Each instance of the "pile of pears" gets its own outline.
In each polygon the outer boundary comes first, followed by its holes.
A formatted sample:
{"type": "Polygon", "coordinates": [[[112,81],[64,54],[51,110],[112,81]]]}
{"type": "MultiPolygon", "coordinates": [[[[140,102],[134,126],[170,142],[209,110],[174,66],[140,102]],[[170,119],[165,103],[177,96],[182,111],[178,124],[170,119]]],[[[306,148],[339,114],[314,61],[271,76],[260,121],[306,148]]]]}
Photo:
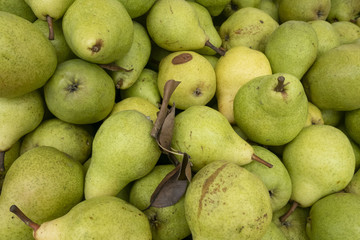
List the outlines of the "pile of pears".
{"type": "Polygon", "coordinates": [[[271,240],[350,240],[359,239],[360,231],[360,1],[337,0],[85,0],[0,0],[0,240],[78,240],[83,239],[186,240],[271,240]]]}

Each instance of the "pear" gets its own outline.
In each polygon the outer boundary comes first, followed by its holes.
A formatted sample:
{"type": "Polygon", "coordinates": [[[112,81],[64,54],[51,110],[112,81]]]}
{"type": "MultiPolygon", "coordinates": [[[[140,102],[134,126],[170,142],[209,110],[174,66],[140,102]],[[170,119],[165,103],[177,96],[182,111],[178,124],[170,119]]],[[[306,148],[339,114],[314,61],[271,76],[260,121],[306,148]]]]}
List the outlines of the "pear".
{"type": "Polygon", "coordinates": [[[35,21],[37,18],[32,10],[28,4],[23,0],[14,0],[10,1],[6,0],[0,0],[0,11],[8,12],[14,14],[23,18],[31,22],[35,21]]]}
{"type": "Polygon", "coordinates": [[[140,97],[130,97],[122,100],[114,105],[113,109],[109,116],[110,116],[118,112],[126,110],[136,110],[142,113],[154,123],[155,123],[159,109],[159,108],[145,99],[140,97]]]}
{"type": "Polygon", "coordinates": [[[227,120],[220,112],[207,106],[193,106],[176,115],[175,120],[172,139],[172,146],[173,148],[182,152],[186,152],[191,157],[192,169],[194,171],[198,171],[207,164],[220,159],[233,162],[240,165],[244,165],[259,158],[254,154],[254,150],[251,145],[244,140],[236,133],[227,120]]]}
{"type": "Polygon", "coordinates": [[[279,22],[278,9],[278,7],[275,1],[271,0],[261,0],[260,4],[258,8],[262,10],[272,17],[276,22],[279,22]]]}
{"type": "Polygon", "coordinates": [[[22,139],[20,154],[23,154],[33,148],[41,146],[51,146],[67,154],[77,161],[83,163],[90,157],[93,137],[83,126],[74,124],[68,123],[56,118],[52,118],[44,121],[33,131],[24,136],[23,141],[22,139]]]}
{"type": "Polygon", "coordinates": [[[3,154],[3,163],[0,163],[0,194],[2,189],[3,181],[4,179],[8,170],[15,160],[19,157],[20,153],[21,139],[14,144],[12,146],[9,150],[4,153],[3,154]]]}
{"type": "Polygon", "coordinates": [[[44,94],[47,107],[54,116],[64,121],[75,124],[89,124],[97,122],[104,119],[111,111],[115,102],[115,87],[112,78],[99,66],[81,59],[71,59],[59,64],[55,72],[44,87],[44,94]]]}
{"type": "Polygon", "coordinates": [[[207,59],[201,55],[193,51],[178,51],[170,54],[161,60],[159,67],[158,78],[158,88],[162,97],[164,93],[164,87],[166,82],[171,79],[181,82],[172,95],[169,101],[169,105],[172,105],[175,101],[176,108],[184,110],[191,106],[198,105],[205,105],[214,97],[216,89],[216,79],[215,70],[207,59]]]}
{"type": "Polygon", "coordinates": [[[203,55],[210,63],[213,67],[215,70],[216,66],[216,65],[219,59],[217,56],[211,55],[203,55]]]}
{"type": "Polygon", "coordinates": [[[273,153],[269,150],[263,147],[253,145],[253,147],[255,154],[273,165],[271,169],[257,162],[252,162],[243,166],[246,169],[259,177],[264,183],[267,188],[270,195],[272,210],[274,212],[284,207],[288,202],[290,200],[292,189],[291,179],[287,170],[279,158],[273,153]]]}
{"type": "Polygon", "coordinates": [[[351,240],[357,238],[360,234],[359,224],[360,220],[360,215],[355,213],[360,212],[360,196],[350,193],[335,193],[321,199],[314,204],[311,208],[308,221],[306,228],[307,233],[310,239],[322,240],[337,239],[340,237],[345,240],[351,240]]]}
{"type": "Polygon", "coordinates": [[[357,171],[359,169],[360,165],[360,145],[353,141],[346,128],[344,121],[337,125],[336,127],[342,131],[348,138],[350,142],[353,149],[353,150],[355,157],[355,171],[357,171]]]}
{"type": "Polygon", "coordinates": [[[338,21],[340,22],[335,22],[331,24],[339,36],[340,44],[344,44],[351,43],[356,40],[360,38],[360,26],[357,25],[351,22],[345,21],[338,21]]]}
{"type": "Polygon", "coordinates": [[[91,162],[85,178],[85,198],[88,199],[99,196],[110,195],[114,196],[120,192],[128,183],[144,176],[150,172],[156,164],[159,158],[161,153],[155,139],[151,137],[150,133],[153,126],[152,122],[143,114],[135,110],[128,110],[118,112],[107,118],[101,125],[95,135],[93,143],[91,162]]]}
{"type": "Polygon", "coordinates": [[[291,199],[303,207],[307,207],[311,206],[319,199],[330,194],[341,190],[347,186],[353,176],[355,168],[355,156],[351,145],[346,135],[340,130],[329,125],[312,125],[302,129],[302,131],[298,134],[294,140],[286,145],[283,154],[283,162],[288,171],[291,178],[292,186],[292,194],[291,199]]]}
{"type": "Polygon", "coordinates": [[[157,0],[149,0],[145,1],[141,0],[134,0],[130,1],[126,0],[119,0],[124,6],[132,19],[139,17],[147,13],[151,8],[156,1],[157,0]]]}
{"type": "Polygon", "coordinates": [[[119,59],[115,61],[115,64],[126,70],[112,71],[111,75],[114,81],[115,85],[118,89],[125,89],[131,87],[138,78],[149,59],[151,51],[151,45],[150,38],[147,33],[145,28],[140,23],[133,21],[133,27],[134,35],[132,44],[129,50],[125,55],[119,59]]]}
{"type": "Polygon", "coordinates": [[[159,106],[161,102],[161,97],[157,84],[158,73],[157,72],[153,70],[148,68],[144,68],[140,74],[138,78],[132,86],[126,89],[121,89],[120,92],[121,98],[123,99],[131,97],[141,97],[145,99],[156,106],[159,106]]]}
{"type": "Polygon", "coordinates": [[[344,191],[348,193],[352,193],[356,194],[360,196],[360,170],[357,170],[353,176],[351,180],[348,185],[344,188],[344,191]]]}
{"type": "Polygon", "coordinates": [[[330,109],[320,109],[321,113],[324,123],[325,124],[335,126],[335,127],[339,125],[342,121],[344,117],[344,112],[340,111],[338,111],[330,109]]]}
{"type": "Polygon", "coordinates": [[[167,164],[165,165],[161,165],[155,166],[151,172],[142,178],[135,181],[130,189],[129,202],[139,209],[146,209],[142,211],[147,215],[150,222],[153,240],[172,240],[183,239],[189,235],[190,235],[190,230],[185,218],[184,197],[180,198],[180,200],[171,206],[161,208],[159,207],[147,207],[150,206],[150,199],[156,188],[166,175],[176,167],[167,164]]]}
{"type": "Polygon", "coordinates": [[[344,44],[329,50],[318,58],[311,67],[302,80],[304,88],[309,100],[320,109],[330,109],[340,111],[350,111],[360,108],[360,95],[358,94],[360,90],[360,85],[358,80],[360,75],[360,70],[358,63],[360,60],[360,44],[344,44]]]}
{"type": "Polygon", "coordinates": [[[0,11],[0,29],[3,47],[0,50],[1,59],[0,60],[0,70],[1,74],[0,81],[0,98],[6,98],[17,97],[33,91],[43,86],[55,71],[57,64],[57,59],[55,50],[51,43],[35,25],[21,17],[13,14],[0,11]]]}
{"type": "Polygon", "coordinates": [[[262,240],[287,240],[287,239],[281,230],[276,226],[274,222],[271,222],[265,234],[261,239],[262,240]]]}
{"type": "Polygon", "coordinates": [[[9,98],[0,98],[0,169],[4,168],[3,164],[4,162],[4,153],[8,150],[22,137],[28,133],[34,130],[41,122],[43,118],[44,114],[44,101],[41,95],[39,90],[35,90],[35,91],[25,94],[19,97],[9,98]]]}
{"type": "Polygon", "coordinates": [[[133,41],[133,23],[131,18],[123,5],[119,0],[76,0],[68,9],[63,17],[62,23],[63,27],[63,32],[67,43],[74,53],[79,57],[87,61],[100,64],[109,64],[122,57],[128,52],[133,41]]]}
{"type": "Polygon", "coordinates": [[[82,200],[83,196],[84,174],[82,166],[79,162],[75,161],[62,152],[52,147],[42,146],[30,150],[16,159],[7,172],[3,185],[2,193],[0,196],[0,235],[2,239],[14,240],[31,239],[32,235],[31,229],[25,225],[8,210],[14,204],[18,206],[36,222],[41,223],[57,218],[65,214],[74,206],[82,200]]]}
{"type": "Polygon", "coordinates": [[[345,111],[345,116],[344,121],[346,130],[348,134],[351,138],[353,140],[358,144],[360,144],[360,109],[355,110],[346,112],[345,111]]]}
{"type": "Polygon", "coordinates": [[[324,124],[324,119],[323,121],[321,110],[315,106],[315,105],[310,102],[308,102],[308,116],[305,124],[304,127],[306,126],[313,125],[324,124]]]}
{"type": "MultiPolygon", "coordinates": [[[[50,239],[54,240],[69,239],[88,239],[99,240],[104,239],[113,240],[117,239],[142,240],[152,240],[151,236],[150,225],[145,215],[138,209],[132,205],[121,199],[113,196],[102,196],[80,202],[75,206],[66,214],[54,220],[45,222],[39,225],[27,219],[23,221],[34,229],[33,236],[35,240],[46,240],[50,239]]],[[[11,211],[22,216],[21,209],[16,206],[12,206],[11,211]]]]}
{"type": "Polygon", "coordinates": [[[265,47],[265,54],[269,60],[272,68],[273,73],[288,73],[293,75],[299,79],[303,76],[312,65],[317,56],[318,42],[317,36],[315,31],[311,26],[311,25],[303,21],[291,20],[282,24],[271,34],[265,47]]]}
{"type": "Polygon", "coordinates": [[[219,111],[226,117],[231,124],[235,123],[233,108],[233,102],[236,94],[241,87],[246,83],[256,77],[268,75],[272,74],[271,66],[267,58],[262,52],[243,46],[238,46],[228,50],[225,56],[221,56],[218,61],[215,68],[216,78],[216,97],[219,111]]]}
{"type": "Polygon", "coordinates": [[[228,3],[230,3],[231,0],[195,0],[195,2],[196,2],[207,8],[207,9],[211,15],[212,16],[216,16],[220,15],[223,10],[228,3]]]}
{"type": "Polygon", "coordinates": [[[279,24],[269,15],[265,12],[257,8],[249,7],[239,9],[222,23],[220,27],[219,32],[223,42],[222,46],[226,49],[230,49],[236,46],[245,46],[263,52],[264,50],[270,35],[272,34],[274,30],[278,28],[279,24]]]}
{"type": "Polygon", "coordinates": [[[249,7],[253,7],[255,8],[259,7],[259,6],[261,2],[260,0],[233,0],[230,2],[234,5],[236,5],[238,9],[243,8],[249,7]]]}
{"type": "Polygon", "coordinates": [[[272,212],[269,194],[264,184],[258,177],[247,170],[236,164],[231,162],[218,160],[207,165],[195,174],[187,189],[185,196],[185,215],[191,231],[194,240],[205,239],[209,240],[234,239],[260,239],[266,232],[272,218],[272,212]]]}
{"type": "Polygon", "coordinates": [[[255,78],[248,82],[239,89],[234,99],[234,105],[233,105],[235,121],[249,139],[260,144],[275,146],[283,145],[293,140],[305,125],[308,114],[308,102],[301,82],[294,75],[282,73],[277,73],[272,75],[262,76],[255,78]]]}
{"type": "Polygon", "coordinates": [[[327,19],[329,22],[344,21],[348,21],[355,20],[357,16],[360,11],[360,3],[359,1],[347,0],[331,0],[331,8],[327,19]]]}
{"type": "Polygon", "coordinates": [[[320,0],[316,1],[310,0],[281,0],[278,7],[279,17],[281,22],[285,22],[291,20],[309,21],[318,20],[326,20],[329,14],[331,6],[331,0],[320,0]]]}

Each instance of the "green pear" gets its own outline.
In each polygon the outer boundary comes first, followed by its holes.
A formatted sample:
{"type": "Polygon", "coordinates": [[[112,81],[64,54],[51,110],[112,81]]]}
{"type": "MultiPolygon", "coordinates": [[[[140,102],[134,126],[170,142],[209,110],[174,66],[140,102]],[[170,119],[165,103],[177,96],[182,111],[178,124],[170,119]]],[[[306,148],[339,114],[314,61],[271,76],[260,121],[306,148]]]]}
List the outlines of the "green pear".
{"type": "Polygon", "coordinates": [[[288,171],[291,178],[292,186],[292,194],[291,199],[303,207],[308,207],[315,203],[318,199],[330,194],[341,190],[347,186],[353,176],[355,168],[355,156],[350,142],[345,134],[340,130],[329,125],[312,125],[302,129],[295,139],[286,145],[283,154],[283,162],[288,171]]]}
{"type": "Polygon", "coordinates": [[[237,6],[238,9],[249,7],[253,7],[255,8],[259,7],[259,6],[261,2],[261,0],[231,0],[231,2],[232,4],[237,6]]]}
{"type": "Polygon", "coordinates": [[[65,153],[71,157],[75,160],[81,163],[85,162],[90,156],[93,138],[93,136],[86,130],[81,125],[77,125],[66,122],[56,118],[52,118],[44,121],[33,131],[24,136],[21,144],[21,148],[20,153],[23,154],[29,150],[36,147],[43,146],[50,146],[55,148],[65,153]]]}
{"type": "Polygon", "coordinates": [[[271,222],[265,234],[261,239],[262,240],[287,240],[287,239],[282,231],[276,226],[274,222],[271,222]]]}
{"type": "Polygon", "coordinates": [[[360,59],[360,44],[344,44],[329,50],[318,58],[311,67],[302,80],[308,99],[320,109],[330,109],[340,111],[350,111],[360,108],[360,95],[358,94],[360,89],[360,83],[358,80],[360,76],[360,69],[358,66],[360,59]]]}
{"type": "Polygon", "coordinates": [[[340,111],[338,111],[330,109],[320,109],[323,120],[325,125],[331,125],[335,127],[338,126],[343,119],[344,117],[344,112],[340,111]]]}
{"type": "Polygon", "coordinates": [[[322,117],[322,113],[320,109],[316,106],[310,102],[308,102],[308,114],[306,122],[304,126],[304,127],[312,125],[324,124],[324,121],[322,117]]]}
{"type": "Polygon", "coordinates": [[[122,57],[128,52],[133,41],[133,23],[131,18],[123,5],[119,0],[76,0],[68,9],[63,17],[62,23],[63,27],[63,31],[66,41],[73,52],[79,57],[87,61],[100,64],[109,64],[122,57]]]}
{"type": "MultiPolygon", "coordinates": [[[[60,21],[54,21],[52,28],[53,26],[54,35],[57,37],[53,39],[55,40],[50,41],[56,50],[57,62],[59,64],[67,60],[75,57],[70,48],[66,42],[62,29],[62,22],[60,21]]],[[[39,28],[43,33],[46,38],[49,34],[49,31],[47,23],[39,19],[37,19],[33,24],[39,28]]]]}
{"type": "Polygon", "coordinates": [[[28,133],[34,130],[41,122],[43,118],[44,112],[44,101],[41,95],[39,90],[35,90],[35,91],[25,94],[19,97],[9,98],[0,98],[0,152],[4,152],[11,148],[19,139],[28,133]]]}
{"type": "Polygon", "coordinates": [[[93,143],[91,162],[85,178],[85,198],[88,199],[105,195],[110,195],[114,196],[120,192],[128,183],[144,176],[150,172],[156,164],[160,156],[161,152],[155,140],[150,134],[153,124],[145,115],[135,110],[126,110],[114,114],[106,119],[101,125],[95,135],[93,143]]]}
{"type": "Polygon", "coordinates": [[[34,229],[33,235],[35,240],[46,240],[50,239],[54,240],[69,239],[88,239],[99,240],[103,239],[112,240],[118,239],[141,240],[152,240],[151,236],[150,225],[145,215],[138,209],[132,205],[121,199],[113,196],[104,196],[82,201],[75,206],[66,214],[56,219],[41,224],[36,230],[34,229]]]}
{"type": "Polygon", "coordinates": [[[342,131],[348,138],[350,142],[354,152],[355,158],[355,171],[357,171],[360,167],[360,145],[353,141],[346,128],[344,121],[337,125],[336,127],[342,131]]]}
{"type": "Polygon", "coordinates": [[[8,170],[15,160],[19,157],[20,153],[21,139],[14,144],[12,146],[9,150],[4,153],[3,158],[3,163],[1,167],[3,167],[3,169],[0,169],[0,194],[2,189],[3,181],[4,179],[8,170]]]}
{"type": "Polygon", "coordinates": [[[306,230],[307,218],[309,214],[309,208],[296,208],[288,218],[283,222],[282,222],[278,219],[289,210],[291,206],[292,205],[288,204],[279,210],[274,212],[272,221],[281,231],[287,240],[309,240],[308,235],[307,237],[306,230]]]}
{"type": "Polygon", "coordinates": [[[227,120],[220,112],[207,106],[193,106],[176,115],[173,132],[172,143],[173,148],[182,152],[186,152],[191,157],[190,161],[192,162],[192,170],[197,171],[206,165],[212,162],[220,159],[233,162],[240,165],[244,165],[251,162],[254,157],[254,151],[251,145],[244,140],[236,133],[227,120]]]}
{"type": "Polygon", "coordinates": [[[215,70],[216,66],[216,65],[219,59],[217,56],[211,55],[203,55],[210,63],[213,67],[215,70]]]}
{"type": "Polygon", "coordinates": [[[329,22],[344,21],[348,21],[355,20],[355,19],[360,11],[360,2],[355,0],[331,0],[331,8],[327,19],[329,22]]]}
{"type": "Polygon", "coordinates": [[[215,16],[213,17],[220,15],[223,10],[228,3],[230,3],[231,0],[196,0],[193,2],[195,2],[202,5],[203,6],[207,9],[211,16],[215,16]]]}
{"type": "Polygon", "coordinates": [[[219,32],[223,42],[222,46],[226,49],[230,49],[236,46],[245,46],[259,51],[264,52],[266,45],[270,35],[277,29],[279,25],[270,15],[263,11],[257,8],[249,7],[239,9],[222,23],[220,27],[219,32]]]}
{"type": "Polygon", "coordinates": [[[320,20],[326,20],[329,14],[331,6],[331,0],[320,0],[316,1],[310,0],[280,0],[278,10],[280,22],[285,22],[291,20],[307,21],[320,20]]]}
{"type": "Polygon", "coordinates": [[[287,204],[290,199],[292,190],[291,184],[291,180],[289,174],[287,170],[279,158],[273,153],[269,150],[263,147],[254,145],[253,147],[255,154],[273,165],[271,169],[257,162],[252,162],[243,166],[246,169],[259,177],[264,183],[267,188],[270,195],[272,210],[273,212],[279,210],[287,204]]]}
{"type": "Polygon", "coordinates": [[[151,51],[151,45],[150,38],[147,33],[146,29],[140,23],[133,21],[133,25],[134,35],[132,44],[129,50],[125,55],[119,59],[115,61],[115,64],[126,70],[112,71],[111,75],[114,81],[115,85],[118,89],[125,89],[131,87],[140,75],[143,69],[146,65],[149,59],[151,51]]]}
{"type": "Polygon", "coordinates": [[[131,97],[141,97],[147,100],[151,103],[158,107],[161,102],[161,97],[157,84],[158,73],[157,72],[153,70],[148,68],[144,68],[140,74],[138,78],[132,86],[126,89],[121,89],[120,92],[121,98],[123,99],[131,97]]]}
{"type": "Polygon", "coordinates": [[[183,110],[191,106],[198,105],[205,105],[214,97],[216,89],[216,79],[215,70],[207,59],[201,55],[193,51],[178,51],[170,54],[161,60],[159,67],[158,78],[158,88],[162,97],[164,93],[164,87],[166,82],[171,79],[181,82],[172,95],[169,101],[169,105],[176,104],[176,108],[183,110]]]}
{"type": "Polygon", "coordinates": [[[356,194],[360,196],[360,170],[357,170],[353,176],[351,180],[348,185],[344,188],[344,191],[348,193],[352,193],[356,194]]]}
{"type": "Polygon", "coordinates": [[[294,75],[283,73],[276,73],[276,74],[257,77],[248,82],[239,89],[234,99],[234,103],[233,107],[235,122],[242,130],[248,138],[255,142],[266,145],[279,146],[287,143],[294,139],[305,125],[308,113],[308,102],[301,82],[294,75]]]}
{"type": "Polygon", "coordinates": [[[141,0],[134,0],[130,1],[126,0],[117,0],[119,1],[123,4],[131,18],[133,18],[133,19],[141,16],[147,13],[151,8],[156,1],[157,0],[149,0],[145,1],[141,0]]]}
{"type": "Polygon", "coordinates": [[[356,213],[360,212],[360,196],[352,193],[335,193],[321,199],[315,203],[311,208],[306,229],[308,235],[311,240],[320,240],[337,239],[352,240],[357,238],[360,234],[359,224],[360,220],[360,215],[356,213]]]}
{"type": "Polygon", "coordinates": [[[358,110],[349,111],[345,112],[344,123],[345,121],[345,127],[348,134],[351,138],[353,140],[358,144],[360,145],[360,109],[356,109],[358,110]]]}
{"type": "Polygon", "coordinates": [[[231,162],[218,160],[207,165],[195,174],[187,189],[185,196],[185,215],[194,240],[207,239],[207,240],[236,239],[260,239],[266,232],[272,220],[272,212],[269,194],[264,184],[258,177],[247,170],[236,164],[231,162]]]}
{"type": "Polygon", "coordinates": [[[118,112],[126,110],[136,110],[142,113],[154,123],[155,123],[157,116],[158,111],[159,113],[159,108],[145,99],[140,97],[130,97],[122,100],[115,104],[112,111],[109,116],[110,116],[118,112]]]}
{"type": "Polygon", "coordinates": [[[150,204],[150,199],[156,188],[167,174],[175,168],[174,165],[158,165],[148,174],[142,178],[135,181],[132,186],[130,191],[129,202],[139,209],[146,209],[142,211],[147,215],[150,222],[153,240],[172,240],[183,239],[189,235],[190,235],[190,230],[185,218],[184,197],[180,198],[178,202],[170,206],[161,208],[153,207],[147,208],[150,204]]]}
{"type": "Polygon", "coordinates": [[[75,161],[62,152],[52,147],[42,146],[30,150],[16,159],[9,169],[4,180],[2,192],[0,196],[0,235],[2,239],[13,240],[31,239],[32,235],[32,231],[9,211],[10,206],[14,204],[18,206],[36,222],[42,223],[64,215],[74,206],[82,200],[83,196],[84,174],[82,166],[79,162],[75,161]]]}
{"type": "Polygon", "coordinates": [[[12,1],[6,0],[0,0],[0,11],[8,12],[14,14],[23,18],[31,22],[35,21],[37,18],[32,10],[28,4],[23,0],[10,0],[12,1]]]}
{"type": "Polygon", "coordinates": [[[58,118],[64,121],[75,124],[89,124],[97,122],[104,119],[111,111],[115,102],[115,87],[112,79],[106,72],[106,71],[97,65],[80,59],[71,59],[59,64],[55,72],[44,87],[44,95],[47,106],[51,113],[58,118]]]}
{"type": "Polygon", "coordinates": [[[360,38],[360,26],[357,25],[351,22],[345,21],[340,21],[338,22],[334,22],[331,24],[335,30],[338,35],[340,42],[340,44],[344,44],[351,43],[356,40],[360,38]]]}
{"type": "Polygon", "coordinates": [[[265,47],[265,54],[269,60],[272,68],[273,73],[288,73],[293,75],[299,79],[303,76],[312,65],[317,56],[318,42],[317,36],[315,31],[311,26],[311,25],[303,21],[291,20],[282,24],[271,34],[265,47]]]}
{"type": "Polygon", "coordinates": [[[277,22],[279,22],[278,9],[278,7],[274,0],[261,0],[260,5],[257,7],[262,10],[268,14],[277,22]]]}
{"type": "Polygon", "coordinates": [[[3,46],[0,50],[0,70],[1,74],[0,81],[0,98],[6,98],[17,97],[33,91],[43,86],[55,71],[57,64],[57,59],[55,50],[51,43],[35,25],[21,17],[13,14],[0,11],[0,23],[1,41],[3,46]]]}
{"type": "MultiPolygon", "coordinates": [[[[199,24],[204,31],[208,37],[210,42],[217,48],[221,47],[222,43],[222,40],[218,32],[213,23],[212,17],[209,12],[205,7],[198,3],[194,2],[188,2],[193,8],[198,16],[199,24]]],[[[196,50],[195,51],[201,54],[210,55],[215,55],[216,53],[214,50],[207,46],[204,46],[203,48],[196,50]]]]}
{"type": "Polygon", "coordinates": [[[271,66],[266,56],[262,52],[243,46],[237,46],[228,50],[225,56],[221,56],[218,61],[215,68],[216,78],[216,97],[218,105],[218,109],[228,120],[231,124],[235,124],[233,105],[234,98],[239,89],[246,83],[256,77],[268,75],[272,74],[271,66]]]}
{"type": "Polygon", "coordinates": [[[327,51],[331,49],[340,45],[340,40],[338,35],[334,27],[328,22],[324,20],[315,20],[307,22],[313,27],[317,35],[318,41],[318,50],[317,57],[318,57],[327,51]]]}

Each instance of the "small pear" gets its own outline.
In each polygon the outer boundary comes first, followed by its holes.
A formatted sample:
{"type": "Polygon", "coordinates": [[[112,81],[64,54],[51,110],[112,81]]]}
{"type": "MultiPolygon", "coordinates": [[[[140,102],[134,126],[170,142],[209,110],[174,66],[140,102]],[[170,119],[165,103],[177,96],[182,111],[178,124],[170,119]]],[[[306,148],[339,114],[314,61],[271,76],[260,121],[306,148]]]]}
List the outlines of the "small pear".
{"type": "Polygon", "coordinates": [[[20,153],[21,139],[14,144],[13,145],[9,150],[4,153],[3,152],[2,161],[0,158],[0,194],[2,189],[3,181],[4,179],[8,170],[15,160],[19,157],[20,153]]]}
{"type": "Polygon", "coordinates": [[[355,20],[357,16],[360,11],[360,3],[359,1],[347,0],[331,0],[331,8],[327,19],[329,22],[346,21],[350,21],[355,20]]]}
{"type": "Polygon", "coordinates": [[[316,106],[310,102],[308,102],[308,116],[305,124],[304,127],[312,125],[324,124],[324,121],[322,117],[322,113],[320,109],[316,106]]]}
{"type": "Polygon", "coordinates": [[[10,1],[6,0],[0,0],[0,11],[8,12],[14,14],[23,18],[31,22],[34,22],[37,18],[32,10],[28,4],[23,0],[14,0],[10,1]]]}
{"type": "Polygon", "coordinates": [[[313,27],[317,35],[318,41],[318,52],[317,57],[318,57],[327,51],[331,49],[340,45],[340,40],[338,35],[334,27],[328,22],[324,20],[315,20],[307,22],[313,27]]]}
{"type": "Polygon", "coordinates": [[[331,24],[335,30],[338,35],[340,43],[340,44],[344,44],[351,43],[356,40],[360,38],[360,26],[357,25],[351,22],[345,21],[338,21],[340,22],[335,22],[331,24]]]}
{"type": "Polygon", "coordinates": [[[344,188],[344,191],[348,193],[352,193],[356,194],[360,196],[360,170],[357,170],[353,176],[351,180],[348,185],[344,188]]]}
{"type": "Polygon", "coordinates": [[[330,109],[320,109],[321,113],[324,123],[325,124],[335,126],[335,127],[339,125],[342,121],[344,117],[344,112],[340,111],[338,111],[330,109]]]}
{"type": "Polygon", "coordinates": [[[262,10],[268,14],[277,22],[279,22],[278,9],[278,5],[277,7],[276,1],[270,0],[261,0],[260,4],[258,8],[262,10]]]}
{"type": "Polygon", "coordinates": [[[291,20],[309,21],[318,20],[326,20],[329,14],[331,6],[331,0],[320,0],[316,1],[310,0],[281,0],[278,7],[279,17],[281,22],[285,22],[291,20]]]}
{"type": "Polygon", "coordinates": [[[130,1],[126,0],[119,0],[124,6],[132,19],[139,17],[147,13],[151,8],[156,1],[157,0],[149,0],[145,1],[141,0],[134,0],[130,1]]]}
{"type": "Polygon", "coordinates": [[[196,0],[194,1],[200,4],[205,7],[206,7],[209,12],[211,16],[216,16],[220,15],[223,10],[228,3],[230,3],[231,0],[196,0]]]}
{"type": "Polygon", "coordinates": [[[353,140],[358,144],[360,145],[360,109],[356,109],[358,110],[349,111],[345,112],[344,123],[345,121],[345,127],[348,134],[351,138],[353,140]]]}
{"type": "Polygon", "coordinates": [[[262,240],[287,240],[287,239],[282,231],[276,226],[274,222],[271,222],[265,234],[261,239],[262,240]]]}

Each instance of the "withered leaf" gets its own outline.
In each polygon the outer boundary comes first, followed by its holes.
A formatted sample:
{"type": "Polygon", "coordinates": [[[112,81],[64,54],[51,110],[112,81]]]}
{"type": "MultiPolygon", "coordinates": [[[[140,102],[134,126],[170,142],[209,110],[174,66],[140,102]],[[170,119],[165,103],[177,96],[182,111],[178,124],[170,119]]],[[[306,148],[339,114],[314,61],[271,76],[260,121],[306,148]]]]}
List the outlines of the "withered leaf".
{"type": "Polygon", "coordinates": [[[175,114],[175,105],[174,103],[170,110],[165,119],[158,135],[158,141],[162,147],[168,150],[171,150],[171,144],[173,133],[174,124],[175,114]]]}
{"type": "Polygon", "coordinates": [[[176,56],[172,59],[172,64],[176,65],[181,64],[188,62],[193,58],[191,54],[189,53],[183,53],[181,54],[180,54],[176,56]]]}
{"type": "Polygon", "coordinates": [[[118,64],[112,63],[108,63],[110,64],[98,64],[101,68],[112,71],[121,71],[130,72],[134,70],[132,69],[126,69],[117,65],[118,64]]]}

